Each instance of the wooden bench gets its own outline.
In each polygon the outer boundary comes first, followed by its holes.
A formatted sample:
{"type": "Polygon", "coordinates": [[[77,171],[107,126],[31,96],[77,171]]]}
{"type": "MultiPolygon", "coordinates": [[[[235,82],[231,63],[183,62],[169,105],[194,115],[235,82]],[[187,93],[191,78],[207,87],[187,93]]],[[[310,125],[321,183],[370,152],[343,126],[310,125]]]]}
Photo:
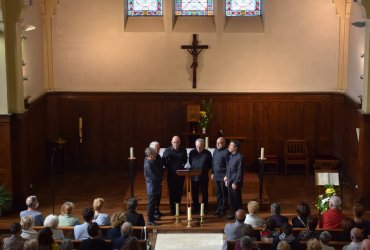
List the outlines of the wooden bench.
{"type": "MultiPolygon", "coordinates": [[[[73,249],[79,249],[80,246],[82,242],[82,240],[71,240],[71,241],[73,245],[73,249]]],[[[140,249],[142,250],[146,250],[147,246],[147,241],[145,240],[139,240],[140,249]]],[[[57,244],[61,244],[64,241],[62,240],[56,240],[53,242],[59,243],[57,244]]],[[[111,240],[104,240],[110,244],[111,242],[111,240]]]]}

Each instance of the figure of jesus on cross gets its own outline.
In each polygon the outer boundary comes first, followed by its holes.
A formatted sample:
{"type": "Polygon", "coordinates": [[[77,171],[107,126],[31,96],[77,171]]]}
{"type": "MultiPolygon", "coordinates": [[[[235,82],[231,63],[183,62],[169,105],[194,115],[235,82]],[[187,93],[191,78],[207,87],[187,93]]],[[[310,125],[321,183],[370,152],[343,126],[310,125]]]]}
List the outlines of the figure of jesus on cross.
{"type": "Polygon", "coordinates": [[[182,44],[181,49],[186,49],[193,57],[193,61],[191,67],[193,70],[193,88],[196,88],[196,72],[198,65],[198,56],[204,49],[208,49],[208,45],[198,45],[197,34],[193,34],[193,38],[192,45],[183,45],[182,44]]]}

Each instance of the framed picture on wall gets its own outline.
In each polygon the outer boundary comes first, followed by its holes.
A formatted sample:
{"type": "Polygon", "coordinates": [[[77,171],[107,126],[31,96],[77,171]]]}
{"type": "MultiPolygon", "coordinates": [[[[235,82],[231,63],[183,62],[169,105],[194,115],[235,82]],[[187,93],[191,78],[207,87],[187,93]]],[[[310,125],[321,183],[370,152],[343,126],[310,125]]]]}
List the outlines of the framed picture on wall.
{"type": "Polygon", "coordinates": [[[187,121],[190,122],[198,122],[200,117],[199,112],[200,114],[200,105],[187,105],[187,121]]]}

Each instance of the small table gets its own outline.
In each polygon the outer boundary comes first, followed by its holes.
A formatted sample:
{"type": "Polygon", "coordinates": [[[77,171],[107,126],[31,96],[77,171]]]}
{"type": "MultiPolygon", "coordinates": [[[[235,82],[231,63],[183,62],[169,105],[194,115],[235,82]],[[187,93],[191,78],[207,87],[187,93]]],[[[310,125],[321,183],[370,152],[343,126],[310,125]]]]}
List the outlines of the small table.
{"type": "Polygon", "coordinates": [[[192,192],[191,183],[191,177],[194,176],[200,176],[201,174],[201,170],[187,169],[182,170],[181,168],[181,170],[177,170],[176,172],[178,176],[185,176],[187,197],[187,207],[191,207],[191,190],[192,192]]]}

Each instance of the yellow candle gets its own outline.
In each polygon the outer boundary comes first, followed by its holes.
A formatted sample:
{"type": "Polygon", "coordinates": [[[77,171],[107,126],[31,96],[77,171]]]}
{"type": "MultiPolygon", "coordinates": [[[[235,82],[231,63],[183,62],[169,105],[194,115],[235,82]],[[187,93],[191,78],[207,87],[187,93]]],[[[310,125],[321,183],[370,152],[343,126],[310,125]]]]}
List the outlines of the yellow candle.
{"type": "Polygon", "coordinates": [[[188,209],[187,213],[188,211],[187,215],[189,222],[191,219],[191,207],[188,207],[188,209]]]}
{"type": "Polygon", "coordinates": [[[132,147],[130,147],[130,158],[134,158],[134,148],[132,147]]]}
{"type": "Polygon", "coordinates": [[[207,137],[205,137],[205,148],[208,149],[209,143],[209,138],[207,137]]]}
{"type": "Polygon", "coordinates": [[[176,216],[179,216],[179,203],[176,203],[176,216]]]}
{"type": "Polygon", "coordinates": [[[264,149],[262,146],[261,151],[261,153],[260,158],[263,159],[264,159],[264,149]]]}
{"type": "Polygon", "coordinates": [[[204,216],[204,203],[201,203],[200,216],[204,216]]]}

